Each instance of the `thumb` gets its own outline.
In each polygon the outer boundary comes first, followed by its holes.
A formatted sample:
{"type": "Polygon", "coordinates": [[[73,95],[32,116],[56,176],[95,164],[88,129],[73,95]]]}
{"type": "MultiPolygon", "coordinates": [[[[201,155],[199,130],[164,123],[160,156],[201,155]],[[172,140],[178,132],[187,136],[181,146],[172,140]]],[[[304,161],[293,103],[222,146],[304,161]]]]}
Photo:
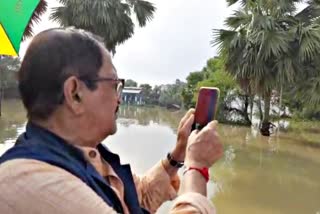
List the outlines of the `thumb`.
{"type": "Polygon", "coordinates": [[[199,130],[193,130],[190,135],[190,137],[197,135],[199,132],[199,130]]]}
{"type": "Polygon", "coordinates": [[[214,130],[217,126],[218,125],[218,121],[216,120],[212,121],[207,125],[209,128],[214,128],[214,130]]]}

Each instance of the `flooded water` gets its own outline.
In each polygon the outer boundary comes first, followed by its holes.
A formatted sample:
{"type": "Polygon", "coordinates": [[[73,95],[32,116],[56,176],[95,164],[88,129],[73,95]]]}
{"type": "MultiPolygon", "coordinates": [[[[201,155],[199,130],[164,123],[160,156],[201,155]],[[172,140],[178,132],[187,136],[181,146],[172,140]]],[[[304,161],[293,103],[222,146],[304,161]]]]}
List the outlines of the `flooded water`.
{"type": "MultiPolygon", "coordinates": [[[[225,125],[219,124],[219,133],[224,142],[225,156],[216,164],[211,169],[212,178],[209,184],[209,196],[216,206],[218,213],[225,214],[245,213],[254,214],[276,214],[280,213],[297,214],[320,214],[320,146],[320,123],[303,123],[301,129],[288,131],[282,131],[269,138],[260,136],[258,132],[253,128],[225,125]]],[[[113,151],[120,154],[124,164],[130,162],[134,171],[141,174],[150,168],[173,148],[176,140],[175,130],[184,112],[172,112],[159,108],[142,108],[121,106],[118,122],[118,132],[103,142],[113,151]]],[[[24,130],[26,120],[22,105],[17,101],[6,101],[3,110],[3,116],[0,120],[0,143],[0,154],[10,147],[16,136],[24,130]]],[[[170,202],[159,209],[158,213],[167,213],[170,202]]]]}

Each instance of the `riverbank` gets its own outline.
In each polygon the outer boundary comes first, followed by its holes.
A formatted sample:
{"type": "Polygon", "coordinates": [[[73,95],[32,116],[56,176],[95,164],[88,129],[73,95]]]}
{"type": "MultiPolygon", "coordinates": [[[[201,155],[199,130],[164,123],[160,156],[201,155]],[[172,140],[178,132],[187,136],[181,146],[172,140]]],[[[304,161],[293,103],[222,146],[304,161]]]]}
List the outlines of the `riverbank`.
{"type": "MultiPolygon", "coordinates": [[[[278,136],[282,133],[288,133],[288,135],[280,135],[284,140],[287,139],[296,144],[302,144],[314,147],[320,147],[320,121],[302,121],[291,119],[283,119],[274,123],[278,127],[271,137],[278,136]]],[[[175,111],[170,111],[163,107],[155,105],[134,106],[126,105],[121,105],[120,113],[123,117],[128,118],[136,117],[143,124],[147,124],[151,121],[158,123],[165,123],[175,130],[178,122],[177,118],[182,117],[187,110],[182,109],[175,111]],[[147,111],[142,109],[150,109],[147,111]]],[[[14,137],[16,125],[25,123],[26,119],[26,114],[20,99],[4,99],[2,109],[3,115],[0,119],[0,133],[2,136],[2,140],[8,138],[10,136],[14,137]]],[[[245,125],[235,122],[227,122],[219,121],[220,124],[227,125],[231,127],[246,127],[245,125]]],[[[258,121],[254,121],[254,123],[251,127],[251,131],[258,132],[258,121]]]]}
{"type": "Polygon", "coordinates": [[[286,132],[293,133],[293,137],[298,135],[300,140],[299,143],[305,144],[309,146],[320,148],[320,121],[303,121],[289,120],[289,126],[285,129],[281,129],[282,132],[286,132]]]}
{"type": "MultiPolygon", "coordinates": [[[[320,137],[318,130],[320,123],[312,122],[294,123],[290,129],[287,123],[279,121],[286,129],[276,133],[270,137],[260,136],[258,128],[233,125],[219,124],[218,129],[219,134],[223,140],[225,155],[211,170],[213,179],[209,183],[208,193],[210,199],[214,201],[219,213],[257,213],[261,214],[278,213],[315,213],[319,210],[318,201],[320,197],[319,186],[320,149],[307,145],[308,140],[317,141],[320,137]]],[[[110,150],[121,155],[121,162],[130,164],[134,172],[141,174],[145,172],[162,158],[171,150],[176,141],[176,129],[185,111],[178,111],[172,112],[160,107],[145,107],[121,106],[118,117],[118,130],[116,134],[108,138],[104,142],[110,150]]],[[[20,100],[11,100],[4,102],[3,110],[4,115],[0,120],[0,154],[12,146],[18,134],[20,134],[25,126],[26,115],[20,100]]],[[[168,213],[165,206],[160,209],[158,213],[168,213]]]]}

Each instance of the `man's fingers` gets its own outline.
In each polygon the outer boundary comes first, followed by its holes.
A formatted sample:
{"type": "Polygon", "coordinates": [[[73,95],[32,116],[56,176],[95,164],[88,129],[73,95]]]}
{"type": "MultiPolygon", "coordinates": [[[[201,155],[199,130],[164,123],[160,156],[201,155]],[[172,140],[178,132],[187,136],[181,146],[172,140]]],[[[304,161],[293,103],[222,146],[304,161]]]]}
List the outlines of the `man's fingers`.
{"type": "Polygon", "coordinates": [[[180,127],[183,127],[186,121],[189,119],[190,115],[193,115],[195,113],[195,109],[191,108],[191,110],[190,108],[186,114],[185,114],[181,120],[180,125],[180,127]]]}
{"type": "Polygon", "coordinates": [[[195,113],[195,109],[194,108],[190,108],[187,113],[190,114],[194,114],[195,113]]]}
{"type": "Polygon", "coordinates": [[[211,121],[207,126],[209,128],[216,129],[217,125],[218,125],[218,121],[214,120],[215,121],[211,121]]]}
{"type": "Polygon", "coordinates": [[[212,121],[206,125],[202,130],[201,128],[201,132],[205,132],[209,131],[213,129],[213,130],[217,130],[216,129],[218,123],[219,122],[215,120],[213,121],[212,121]]]}
{"type": "Polygon", "coordinates": [[[184,120],[184,122],[192,115],[195,113],[195,109],[192,108],[188,110],[188,111],[183,118],[184,120]]]}
{"type": "Polygon", "coordinates": [[[188,130],[190,133],[193,124],[194,122],[194,116],[192,113],[187,120],[185,122],[182,127],[183,130],[188,130]]]}

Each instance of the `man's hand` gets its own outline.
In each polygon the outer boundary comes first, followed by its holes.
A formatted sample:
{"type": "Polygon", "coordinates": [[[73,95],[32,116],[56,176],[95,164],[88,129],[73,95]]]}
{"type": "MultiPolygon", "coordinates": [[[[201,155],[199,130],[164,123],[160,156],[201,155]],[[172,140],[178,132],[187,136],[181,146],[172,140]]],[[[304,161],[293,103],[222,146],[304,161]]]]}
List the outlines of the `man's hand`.
{"type": "Polygon", "coordinates": [[[200,131],[196,130],[192,132],[189,138],[186,153],[185,166],[200,167],[198,168],[206,167],[210,167],[218,160],[222,157],[223,153],[223,148],[218,135],[216,131],[217,121],[214,121],[210,123],[200,131]]]}
{"type": "MultiPolygon", "coordinates": [[[[185,164],[188,167],[193,167],[201,169],[205,167],[208,168],[212,166],[216,161],[222,157],[223,153],[223,148],[218,136],[216,129],[217,122],[213,121],[206,126],[200,131],[198,130],[194,130],[189,137],[186,151],[185,164]]],[[[194,192],[202,194],[203,196],[207,196],[207,183],[206,176],[200,173],[196,170],[189,170],[184,173],[184,181],[182,184],[180,194],[184,194],[188,192],[194,192]]]]}
{"type": "Polygon", "coordinates": [[[171,154],[173,158],[174,159],[178,161],[184,161],[185,157],[185,154],[189,136],[190,136],[192,125],[194,122],[194,115],[195,111],[194,109],[190,109],[181,120],[178,127],[177,139],[177,143],[175,148],[174,149],[171,154]]]}

